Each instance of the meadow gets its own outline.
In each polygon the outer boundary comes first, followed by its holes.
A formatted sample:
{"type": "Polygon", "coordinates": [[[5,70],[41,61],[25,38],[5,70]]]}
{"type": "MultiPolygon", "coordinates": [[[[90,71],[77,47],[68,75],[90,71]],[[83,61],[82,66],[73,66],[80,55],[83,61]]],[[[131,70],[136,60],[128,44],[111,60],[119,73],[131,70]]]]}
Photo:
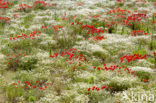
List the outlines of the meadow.
{"type": "Polygon", "coordinates": [[[0,0],[0,103],[156,103],[156,0],[72,0],[0,0]]]}

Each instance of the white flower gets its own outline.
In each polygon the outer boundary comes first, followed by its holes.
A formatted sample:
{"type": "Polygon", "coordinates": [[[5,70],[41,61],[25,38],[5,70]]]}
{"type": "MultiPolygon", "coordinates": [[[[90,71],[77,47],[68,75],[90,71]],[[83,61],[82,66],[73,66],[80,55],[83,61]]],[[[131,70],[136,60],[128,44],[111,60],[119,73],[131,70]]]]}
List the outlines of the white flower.
{"type": "Polygon", "coordinates": [[[144,67],[137,67],[139,66],[130,68],[132,70],[139,71],[152,72],[154,71],[150,68],[144,67]]]}

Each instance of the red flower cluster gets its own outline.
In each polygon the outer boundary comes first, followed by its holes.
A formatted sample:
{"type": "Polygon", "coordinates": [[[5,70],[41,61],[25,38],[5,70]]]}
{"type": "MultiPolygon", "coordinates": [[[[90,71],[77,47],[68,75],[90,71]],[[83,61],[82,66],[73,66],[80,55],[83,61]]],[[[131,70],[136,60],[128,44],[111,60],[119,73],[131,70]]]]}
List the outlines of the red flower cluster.
{"type": "Polygon", "coordinates": [[[107,30],[104,29],[102,30],[103,29],[98,29],[91,25],[83,25],[82,27],[83,29],[87,28],[91,30],[88,30],[87,34],[93,33],[91,34],[97,33],[98,36],[100,33],[105,33],[103,32],[107,30]]]}
{"type": "Polygon", "coordinates": [[[140,55],[135,53],[136,54],[131,55],[127,56],[129,55],[126,55],[120,58],[121,62],[122,63],[125,57],[127,59],[128,63],[132,60],[134,61],[138,59],[148,59],[146,57],[146,53],[143,57],[140,53],[140,55]]]}
{"type": "MultiPolygon", "coordinates": [[[[99,91],[101,89],[102,90],[103,89],[107,89],[109,87],[107,86],[103,86],[100,88],[101,87],[97,87],[93,86],[92,89],[93,92],[94,90],[99,91]]],[[[92,88],[88,88],[88,91],[92,90],[90,89],[92,88]]]]}
{"type": "Polygon", "coordinates": [[[104,36],[97,36],[93,37],[93,40],[101,40],[105,39],[104,36]]]}
{"type": "Polygon", "coordinates": [[[108,71],[109,70],[114,71],[117,67],[118,69],[118,65],[114,66],[106,67],[106,65],[105,63],[103,68],[101,67],[95,67],[95,66],[92,68],[99,70],[104,70],[108,71]]]}
{"type": "Polygon", "coordinates": [[[23,38],[29,38],[33,39],[37,36],[38,37],[40,35],[37,35],[42,33],[39,31],[34,31],[32,32],[27,36],[27,34],[23,34],[22,32],[22,35],[18,35],[15,39],[15,37],[11,38],[12,37],[8,38],[11,40],[15,40],[19,38],[25,39],[23,38]]]}
{"type": "Polygon", "coordinates": [[[36,81],[36,84],[31,84],[30,82],[26,81],[25,80],[24,84],[21,84],[20,81],[17,81],[17,83],[13,83],[14,86],[16,86],[16,88],[23,88],[28,89],[33,88],[31,89],[37,88],[41,90],[43,90],[47,89],[48,86],[53,86],[53,84],[52,83],[48,83],[44,84],[44,86],[42,86],[42,84],[38,81],[36,81]],[[19,86],[18,87],[18,85],[19,85],[19,86]],[[21,85],[22,85],[22,86],[21,87],[21,85]]]}
{"type": "Polygon", "coordinates": [[[20,9],[33,8],[33,6],[30,6],[26,4],[19,4],[20,9]]]}
{"type": "Polygon", "coordinates": [[[130,11],[118,8],[119,9],[108,10],[110,11],[106,13],[108,14],[115,13],[117,13],[125,14],[125,12],[130,13],[132,13],[130,11]]]}
{"type": "Polygon", "coordinates": [[[10,64],[12,62],[16,63],[19,62],[18,59],[19,57],[26,56],[26,54],[19,53],[17,54],[7,54],[9,60],[8,64],[10,64]]]}
{"type": "Polygon", "coordinates": [[[57,29],[64,28],[62,26],[58,25],[54,25],[51,27],[57,31],[60,31],[57,29]]]}
{"type": "MultiPolygon", "coordinates": [[[[136,21],[141,21],[142,19],[147,17],[147,15],[146,14],[142,14],[138,13],[139,14],[133,14],[129,16],[128,16],[126,20],[123,20],[123,24],[126,25],[132,26],[130,25],[133,25],[129,22],[131,21],[135,22],[136,21]]],[[[136,11],[135,10],[135,12],[136,12],[136,11]]]]}
{"type": "Polygon", "coordinates": [[[40,5],[44,6],[42,7],[48,6],[46,5],[48,4],[43,1],[38,0],[36,1],[35,2],[33,6],[40,5]]]}
{"type": "Polygon", "coordinates": [[[19,4],[19,6],[20,8],[16,10],[19,11],[17,10],[21,10],[25,9],[23,10],[27,9],[31,9],[38,6],[46,7],[47,5],[48,4],[43,1],[38,0],[34,2],[33,6],[30,6],[26,4],[19,4]]]}
{"type": "Polygon", "coordinates": [[[93,18],[97,18],[101,17],[101,15],[92,15],[93,18]]]}
{"type": "MultiPolygon", "coordinates": [[[[101,71],[99,70],[104,70],[109,71],[107,70],[115,71],[113,70],[118,69],[118,73],[119,71],[121,75],[122,73],[121,67],[118,66],[118,65],[107,67],[106,68],[106,64],[103,64],[104,67],[98,67],[94,66],[93,68],[98,70],[101,71]]],[[[134,74],[135,77],[137,75],[133,73],[135,73],[134,69],[132,72],[131,69],[127,68],[126,69],[123,65],[124,71],[126,71],[131,74],[134,74]]]]}
{"type": "Polygon", "coordinates": [[[10,18],[6,17],[0,17],[0,20],[7,22],[10,21],[10,18]]]}
{"type": "Polygon", "coordinates": [[[6,2],[2,2],[2,0],[0,0],[0,8],[9,8],[9,5],[14,5],[12,3],[6,2]]]}
{"type": "Polygon", "coordinates": [[[141,2],[142,3],[146,3],[146,1],[136,1],[136,3],[140,3],[141,2]]]}
{"type": "Polygon", "coordinates": [[[41,26],[41,29],[47,29],[47,26],[41,26]]]}
{"type": "Polygon", "coordinates": [[[148,82],[148,80],[146,79],[141,80],[144,82],[148,82]]]}
{"type": "Polygon", "coordinates": [[[142,14],[138,13],[139,14],[133,14],[127,17],[127,21],[134,20],[132,21],[137,21],[135,20],[139,21],[143,19],[144,17],[145,19],[147,15],[146,14],[142,14]]]}
{"type": "Polygon", "coordinates": [[[100,33],[105,33],[103,32],[108,30],[102,29],[101,28],[99,29],[96,28],[92,25],[83,25],[83,23],[78,23],[80,22],[74,21],[76,22],[71,24],[74,25],[75,23],[82,26],[82,29],[90,29],[87,31],[87,35],[88,34],[92,33],[93,34],[97,33],[98,36],[100,33]]]}
{"type": "Polygon", "coordinates": [[[154,52],[153,55],[156,56],[156,52],[154,52]]]}
{"type": "Polygon", "coordinates": [[[131,35],[133,36],[140,35],[144,35],[142,34],[147,35],[147,33],[142,30],[135,30],[131,32],[131,35]]]}
{"type": "Polygon", "coordinates": [[[56,53],[53,54],[55,55],[50,55],[51,58],[57,57],[59,54],[61,57],[65,57],[68,59],[64,60],[70,64],[74,64],[73,58],[75,60],[76,59],[80,60],[79,61],[79,67],[81,64],[80,63],[83,62],[88,62],[87,58],[85,56],[84,58],[82,54],[79,54],[79,51],[77,49],[73,48],[71,49],[67,50],[69,51],[61,52],[60,54],[56,53]]]}

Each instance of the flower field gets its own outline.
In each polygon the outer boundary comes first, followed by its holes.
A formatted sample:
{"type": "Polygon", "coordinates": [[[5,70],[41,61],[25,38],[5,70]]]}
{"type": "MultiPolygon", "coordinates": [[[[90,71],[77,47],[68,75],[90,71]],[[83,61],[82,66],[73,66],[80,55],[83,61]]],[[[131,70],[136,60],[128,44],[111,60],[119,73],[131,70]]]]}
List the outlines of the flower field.
{"type": "Polygon", "coordinates": [[[0,103],[156,103],[156,0],[72,0],[0,0],[0,103]]]}

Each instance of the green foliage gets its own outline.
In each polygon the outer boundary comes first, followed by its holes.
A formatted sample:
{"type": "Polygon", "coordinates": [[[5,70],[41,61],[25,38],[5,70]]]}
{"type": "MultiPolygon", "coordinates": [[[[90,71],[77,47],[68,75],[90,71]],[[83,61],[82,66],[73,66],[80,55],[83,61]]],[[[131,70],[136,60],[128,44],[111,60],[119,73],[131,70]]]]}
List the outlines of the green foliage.
{"type": "Polygon", "coordinates": [[[24,95],[24,93],[25,93],[23,88],[17,88],[13,85],[9,85],[3,88],[3,89],[6,94],[6,96],[9,102],[10,101],[12,103],[17,103],[17,102],[16,98],[24,95]]]}
{"type": "Polygon", "coordinates": [[[152,76],[151,73],[143,71],[135,71],[135,74],[139,77],[141,81],[144,79],[149,80],[151,77],[152,76]]]}
{"type": "Polygon", "coordinates": [[[107,58],[107,57],[106,53],[104,53],[100,51],[95,51],[94,53],[93,51],[93,56],[100,58],[104,63],[105,61],[107,58]]]}
{"type": "Polygon", "coordinates": [[[36,97],[32,96],[30,96],[28,100],[30,101],[28,102],[35,102],[36,101],[36,97]]]}
{"type": "Polygon", "coordinates": [[[109,88],[110,86],[109,91],[112,93],[126,90],[131,86],[127,83],[121,82],[123,83],[116,81],[111,81],[108,85],[109,88]]]}
{"type": "Polygon", "coordinates": [[[1,49],[1,50],[3,54],[7,54],[9,52],[14,52],[15,53],[21,50],[26,52],[26,54],[27,54],[31,53],[34,48],[37,47],[38,47],[38,45],[41,40],[39,39],[32,40],[28,38],[26,39],[25,39],[17,41],[12,41],[7,44],[8,45],[1,49]]]}
{"type": "Polygon", "coordinates": [[[148,47],[150,50],[156,49],[156,40],[154,39],[153,41],[153,39],[149,42],[148,47]]]}
{"type": "Polygon", "coordinates": [[[141,53],[142,56],[146,54],[146,50],[144,48],[138,49],[141,47],[137,47],[139,48],[135,51],[132,52],[140,55],[141,53]]]}
{"type": "Polygon", "coordinates": [[[89,82],[91,84],[95,83],[94,82],[94,77],[90,77],[89,82]]]}
{"type": "Polygon", "coordinates": [[[120,7],[121,7],[125,4],[121,2],[118,3],[117,2],[115,6],[120,7]]]}
{"type": "Polygon", "coordinates": [[[112,34],[110,33],[116,33],[116,27],[114,26],[112,26],[108,28],[108,33],[112,34]]]}
{"type": "Polygon", "coordinates": [[[32,23],[32,21],[35,16],[34,14],[30,14],[23,18],[24,20],[25,21],[21,24],[25,24],[24,25],[32,23]]]}
{"type": "Polygon", "coordinates": [[[61,49],[59,48],[64,49],[68,49],[75,45],[75,43],[76,41],[70,38],[65,38],[67,39],[63,38],[60,38],[57,42],[57,48],[61,49]]]}
{"type": "Polygon", "coordinates": [[[39,101],[39,98],[44,96],[44,92],[40,91],[42,90],[35,89],[31,89],[31,90],[26,91],[24,96],[27,101],[35,103],[38,99],[39,101]]]}
{"type": "Polygon", "coordinates": [[[31,58],[29,59],[25,62],[23,62],[19,65],[18,69],[21,70],[31,70],[35,68],[35,63],[36,65],[38,61],[39,60],[35,58],[31,58]]]}
{"type": "Polygon", "coordinates": [[[43,4],[35,4],[35,7],[32,9],[37,10],[45,10],[48,9],[44,6],[43,5],[43,4]]]}
{"type": "Polygon", "coordinates": [[[101,64],[102,63],[98,60],[92,60],[91,62],[93,66],[100,66],[101,64]]]}

